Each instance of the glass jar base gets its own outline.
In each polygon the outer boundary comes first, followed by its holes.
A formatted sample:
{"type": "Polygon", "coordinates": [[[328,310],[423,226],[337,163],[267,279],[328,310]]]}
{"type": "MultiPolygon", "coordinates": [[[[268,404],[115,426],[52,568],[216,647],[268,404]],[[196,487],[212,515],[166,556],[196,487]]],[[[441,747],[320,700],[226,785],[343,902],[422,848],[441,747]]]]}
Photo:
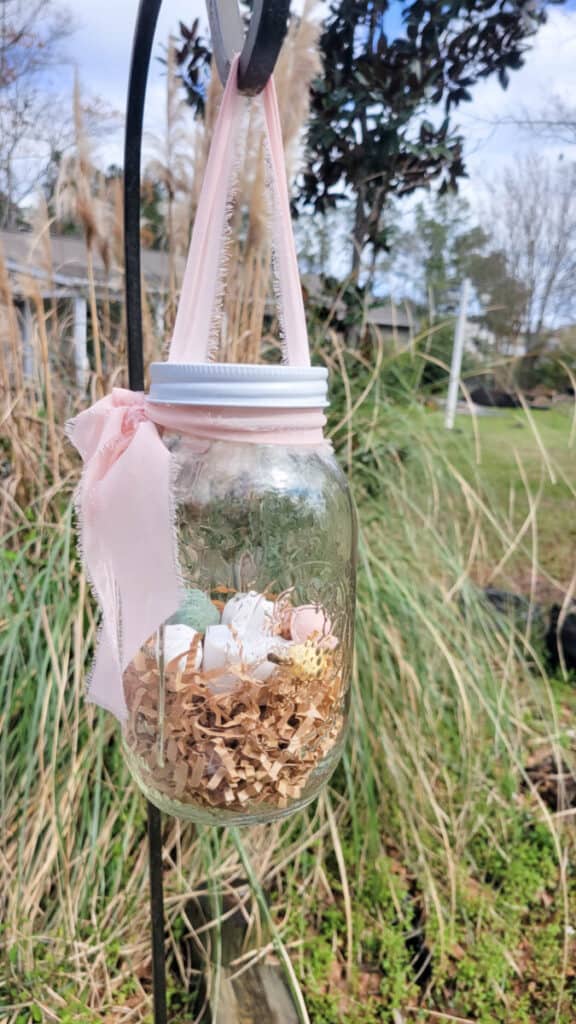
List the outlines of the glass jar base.
{"type": "Polygon", "coordinates": [[[244,826],[264,824],[285,818],[309,805],[319,794],[332,775],[340,759],[346,736],[343,732],[323,761],[310,774],[307,784],[301,797],[292,800],[284,807],[275,807],[268,804],[256,805],[246,809],[238,810],[221,806],[212,808],[201,804],[180,801],[160,791],[146,780],[138,758],[125,741],[123,745],[125,759],[132,777],[148,801],[164,813],[186,820],[213,826],[244,826]]]}

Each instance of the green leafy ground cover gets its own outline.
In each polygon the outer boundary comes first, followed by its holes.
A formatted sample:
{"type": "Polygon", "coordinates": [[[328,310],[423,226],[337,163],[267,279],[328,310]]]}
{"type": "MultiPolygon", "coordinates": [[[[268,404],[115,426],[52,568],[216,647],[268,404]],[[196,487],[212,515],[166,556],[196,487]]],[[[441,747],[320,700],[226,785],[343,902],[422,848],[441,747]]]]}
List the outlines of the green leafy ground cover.
{"type": "MultiPolygon", "coordinates": [[[[283,824],[233,833],[165,822],[165,875],[172,1020],[193,1021],[200,978],[194,959],[190,907],[208,880],[215,899],[225,896],[247,901],[257,891],[240,968],[265,945],[291,967],[313,1024],[471,1020],[482,1024],[572,1024],[576,1018],[574,819],[569,789],[574,761],[574,692],[571,680],[549,676],[538,636],[488,608],[479,584],[512,585],[535,597],[570,585],[575,501],[571,478],[571,411],[534,414],[536,432],[521,411],[479,421],[480,461],[472,421],[459,418],[456,432],[447,437],[438,414],[414,403],[390,404],[380,376],[346,355],[331,424],[334,441],[355,490],[361,521],[358,632],[350,733],[345,756],[324,799],[283,824]],[[552,766],[543,781],[531,771],[548,758],[552,766]]],[[[114,725],[82,700],[84,673],[95,631],[93,612],[74,556],[70,513],[42,512],[32,503],[3,549],[0,579],[0,793],[2,821],[2,957],[0,961],[0,1019],[15,1024],[46,1020],[75,1024],[151,1020],[144,805],[126,774],[114,725]]],[[[217,969],[208,967],[208,986],[217,984],[217,969]]]]}

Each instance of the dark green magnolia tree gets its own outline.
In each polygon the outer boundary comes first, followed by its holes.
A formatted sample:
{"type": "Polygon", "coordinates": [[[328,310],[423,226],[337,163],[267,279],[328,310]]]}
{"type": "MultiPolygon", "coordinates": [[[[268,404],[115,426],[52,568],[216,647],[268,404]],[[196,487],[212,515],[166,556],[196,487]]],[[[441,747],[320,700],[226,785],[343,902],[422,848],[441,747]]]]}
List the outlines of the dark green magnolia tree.
{"type": "MultiPolygon", "coordinates": [[[[179,39],[175,47],[174,56],[179,78],[185,91],[187,103],[193,108],[196,116],[203,119],[204,115],[206,94],[212,56],[209,44],[200,27],[200,21],[197,17],[189,27],[180,20],[179,25],[179,39]]],[[[167,63],[163,57],[162,63],[167,63]]]]}
{"type": "Polygon", "coordinates": [[[471,89],[478,81],[495,74],[506,88],[509,72],[520,67],[531,38],[545,17],[543,0],[424,0],[402,4],[402,30],[395,35],[387,33],[385,16],[390,8],[389,0],[333,0],[320,43],[324,62],[324,76],[313,85],[312,113],[307,142],[307,164],[302,181],[299,201],[321,213],[353,198],[355,206],[353,274],[357,279],[363,251],[369,244],[375,252],[389,244],[384,214],[390,196],[404,196],[434,181],[442,192],[454,187],[465,172],[462,136],[451,120],[455,107],[471,98],[471,89]]]}

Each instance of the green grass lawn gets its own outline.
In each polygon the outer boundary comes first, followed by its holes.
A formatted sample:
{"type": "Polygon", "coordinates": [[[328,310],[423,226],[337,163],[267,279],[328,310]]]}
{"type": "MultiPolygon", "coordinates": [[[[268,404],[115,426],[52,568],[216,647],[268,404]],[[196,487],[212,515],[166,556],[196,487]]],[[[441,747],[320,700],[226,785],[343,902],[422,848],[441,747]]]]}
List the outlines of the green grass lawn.
{"type": "MultiPolygon", "coordinates": [[[[500,410],[494,415],[474,418],[459,414],[454,429],[445,440],[446,456],[473,486],[479,482],[499,512],[517,532],[533,512],[534,519],[524,537],[523,550],[537,557],[541,571],[559,583],[568,585],[576,566],[576,444],[572,407],[564,407],[546,411],[500,410]]],[[[444,429],[441,414],[435,413],[431,418],[438,435],[444,429]]],[[[516,564],[525,570],[527,559],[515,559],[516,564]]],[[[526,577],[524,572],[520,579],[525,584],[526,577]]]]}
{"type": "MultiPolygon", "coordinates": [[[[456,532],[454,540],[462,554],[466,544],[476,549],[470,565],[471,576],[480,582],[528,594],[532,588],[535,598],[546,602],[561,600],[569,585],[575,568],[576,538],[576,442],[571,405],[549,411],[499,410],[494,415],[475,417],[458,414],[453,431],[446,431],[442,412],[415,405],[405,409],[389,408],[382,414],[383,433],[393,450],[405,453],[404,489],[413,494],[416,507],[422,508],[431,494],[436,512],[442,510],[456,532]]],[[[395,516],[394,529],[400,520],[395,516]]]]}

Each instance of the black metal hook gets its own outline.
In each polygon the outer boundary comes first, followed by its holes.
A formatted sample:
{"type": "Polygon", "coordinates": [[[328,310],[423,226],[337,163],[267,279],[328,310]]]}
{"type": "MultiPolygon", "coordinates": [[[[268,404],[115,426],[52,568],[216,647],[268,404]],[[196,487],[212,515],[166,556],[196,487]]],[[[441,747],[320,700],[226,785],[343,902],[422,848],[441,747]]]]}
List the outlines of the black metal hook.
{"type": "Polygon", "coordinates": [[[142,326],[140,237],[141,157],[144,107],[151,52],[161,0],[140,0],[133,41],[127,98],[124,147],[124,233],[125,287],[129,383],[130,389],[141,391],[144,387],[144,372],[142,326]]]}
{"type": "Polygon", "coordinates": [[[263,90],[273,71],[286,33],[290,8],[290,0],[254,0],[248,31],[244,39],[244,29],[237,0],[206,0],[212,39],[214,57],[222,83],[226,82],[234,55],[240,53],[238,73],[238,85],[240,92],[253,96],[263,90]]]}

